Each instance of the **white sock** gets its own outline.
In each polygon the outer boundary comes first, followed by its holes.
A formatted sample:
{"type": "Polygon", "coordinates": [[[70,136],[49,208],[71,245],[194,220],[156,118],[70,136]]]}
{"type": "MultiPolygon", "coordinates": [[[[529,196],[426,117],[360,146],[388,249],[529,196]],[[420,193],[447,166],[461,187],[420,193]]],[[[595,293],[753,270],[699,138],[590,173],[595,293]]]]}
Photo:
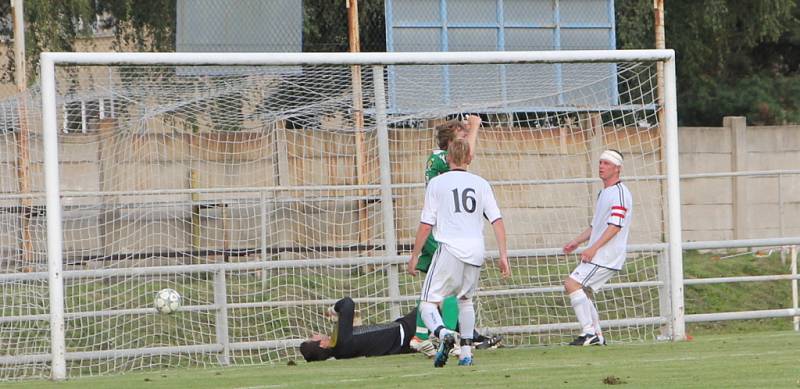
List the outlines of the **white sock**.
{"type": "Polygon", "coordinates": [[[594,329],[591,310],[592,305],[593,305],[591,301],[582,289],[579,289],[569,295],[572,306],[578,320],[578,321],[582,328],[583,334],[594,334],[594,329]]]}
{"type": "Polygon", "coordinates": [[[472,339],[474,333],[476,318],[474,307],[472,299],[459,299],[458,304],[459,314],[458,312],[459,328],[462,339],[472,339]]]}
{"type": "MultiPolygon", "coordinates": [[[[443,326],[443,321],[439,312],[437,305],[434,303],[429,302],[421,301],[419,307],[423,321],[431,333],[434,333],[436,329],[443,326]]],[[[440,339],[444,337],[445,334],[449,333],[450,330],[442,329],[439,334],[440,339]]]]}
{"type": "Polygon", "coordinates": [[[471,346],[467,345],[462,345],[460,350],[459,359],[463,360],[467,358],[468,357],[472,357],[471,348],[471,346]]]}
{"type": "MultiPolygon", "coordinates": [[[[459,319],[459,328],[462,335],[462,339],[472,340],[476,321],[474,307],[472,299],[458,299],[459,319]]],[[[472,356],[471,351],[471,345],[461,345],[460,359],[464,359],[472,356]]]]}
{"type": "Polygon", "coordinates": [[[601,337],[602,337],[602,332],[600,324],[599,315],[598,310],[597,312],[596,304],[590,300],[591,304],[591,310],[592,324],[594,328],[595,332],[595,334],[601,337]]]}

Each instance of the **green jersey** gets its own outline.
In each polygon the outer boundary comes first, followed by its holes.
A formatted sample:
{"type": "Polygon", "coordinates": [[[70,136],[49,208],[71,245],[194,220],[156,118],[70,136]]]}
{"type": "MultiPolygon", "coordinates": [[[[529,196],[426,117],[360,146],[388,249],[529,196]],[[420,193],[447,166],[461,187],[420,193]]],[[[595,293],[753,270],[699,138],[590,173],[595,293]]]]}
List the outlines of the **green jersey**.
{"type": "Polygon", "coordinates": [[[425,179],[426,185],[433,178],[437,176],[450,170],[446,157],[447,157],[447,150],[435,150],[429,157],[426,164],[425,179]]]}
{"type": "MultiPolygon", "coordinates": [[[[429,157],[426,164],[425,178],[426,184],[433,178],[450,170],[447,161],[447,151],[441,150],[435,150],[429,157]]],[[[438,244],[431,233],[427,238],[425,244],[422,249],[416,269],[427,273],[431,263],[433,255],[436,251],[438,247],[438,244]]]]}
{"type": "MultiPolygon", "coordinates": [[[[433,178],[450,170],[447,160],[447,150],[435,150],[429,157],[426,164],[425,177],[426,185],[433,178]]],[[[441,308],[443,324],[447,328],[455,331],[458,321],[458,311],[457,298],[454,296],[448,296],[443,302],[441,308]]],[[[426,240],[425,244],[422,249],[416,269],[423,272],[427,273],[431,264],[433,255],[439,246],[431,233],[426,240]]],[[[423,340],[429,338],[429,334],[420,313],[419,309],[417,309],[418,314],[417,319],[417,328],[415,336],[423,340]]]]}

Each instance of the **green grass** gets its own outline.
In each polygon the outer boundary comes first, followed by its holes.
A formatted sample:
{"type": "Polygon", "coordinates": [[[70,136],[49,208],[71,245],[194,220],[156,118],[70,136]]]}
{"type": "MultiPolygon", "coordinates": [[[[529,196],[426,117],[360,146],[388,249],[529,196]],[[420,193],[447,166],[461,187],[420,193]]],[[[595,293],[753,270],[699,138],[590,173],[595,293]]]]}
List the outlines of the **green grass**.
{"type": "Polygon", "coordinates": [[[469,387],[540,388],[576,388],[593,387],[602,388],[615,383],[624,387],[671,388],[701,387],[706,388],[800,388],[800,334],[785,331],[742,334],[696,336],[693,341],[674,343],[639,343],[613,344],[607,347],[578,348],[566,346],[509,348],[476,352],[476,365],[472,367],[457,367],[454,360],[443,369],[433,369],[431,360],[417,354],[308,363],[303,362],[266,366],[202,369],[179,369],[105,377],[84,378],[58,383],[43,381],[20,382],[0,385],[4,388],[114,388],[257,388],[308,387],[316,386],[380,388],[384,387],[445,388],[459,387],[468,381],[469,387]]]}

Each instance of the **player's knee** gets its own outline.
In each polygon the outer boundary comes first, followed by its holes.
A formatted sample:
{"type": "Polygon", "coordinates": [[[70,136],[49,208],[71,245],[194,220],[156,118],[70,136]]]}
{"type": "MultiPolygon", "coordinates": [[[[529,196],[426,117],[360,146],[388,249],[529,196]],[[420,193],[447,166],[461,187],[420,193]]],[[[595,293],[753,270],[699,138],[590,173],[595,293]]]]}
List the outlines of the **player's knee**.
{"type": "Polygon", "coordinates": [[[567,277],[564,281],[563,286],[564,284],[564,289],[567,294],[570,294],[582,288],[582,285],[570,277],[567,277]]]}
{"type": "Polygon", "coordinates": [[[567,277],[567,279],[564,283],[564,290],[568,293],[566,294],[571,294],[576,292],[580,290],[592,290],[588,287],[585,287],[579,282],[570,277],[567,277]]]}
{"type": "Polygon", "coordinates": [[[419,306],[420,312],[424,314],[425,312],[429,312],[438,309],[438,304],[436,303],[425,301],[420,301],[419,306]]]}
{"type": "Polygon", "coordinates": [[[355,304],[353,300],[348,296],[341,299],[335,304],[335,308],[338,312],[342,312],[344,310],[354,309],[355,308],[355,304]]]}
{"type": "Polygon", "coordinates": [[[474,309],[473,299],[469,298],[463,298],[463,297],[458,299],[458,305],[459,311],[463,311],[467,310],[474,309]]]}

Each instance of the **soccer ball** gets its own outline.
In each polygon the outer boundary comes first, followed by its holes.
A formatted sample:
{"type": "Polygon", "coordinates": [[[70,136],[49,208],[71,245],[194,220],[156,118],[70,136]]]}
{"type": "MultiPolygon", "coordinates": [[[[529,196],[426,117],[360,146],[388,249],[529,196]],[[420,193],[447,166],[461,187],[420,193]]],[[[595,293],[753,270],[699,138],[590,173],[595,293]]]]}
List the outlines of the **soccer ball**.
{"type": "Polygon", "coordinates": [[[166,288],[159,291],[156,295],[154,303],[156,310],[160,313],[165,314],[169,314],[174,312],[180,307],[181,303],[181,298],[180,294],[176,291],[170,288],[166,288]]]}

